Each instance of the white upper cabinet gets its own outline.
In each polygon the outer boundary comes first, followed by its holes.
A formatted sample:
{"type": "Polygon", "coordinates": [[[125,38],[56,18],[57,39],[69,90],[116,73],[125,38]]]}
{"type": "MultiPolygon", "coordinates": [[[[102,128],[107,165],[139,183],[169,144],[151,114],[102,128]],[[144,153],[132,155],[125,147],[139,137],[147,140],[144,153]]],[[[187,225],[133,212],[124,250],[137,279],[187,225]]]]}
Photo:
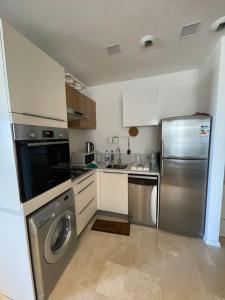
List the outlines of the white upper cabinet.
{"type": "Polygon", "coordinates": [[[123,100],[123,127],[141,126],[158,125],[159,121],[159,106],[158,93],[154,91],[151,93],[146,91],[145,93],[138,92],[132,91],[134,92],[124,92],[122,102],[123,100]]]}
{"type": "Polygon", "coordinates": [[[9,94],[10,104],[10,112],[15,113],[39,116],[65,121],[67,120],[65,87],[64,68],[18,32],[5,22],[3,22],[3,37],[5,56],[5,61],[7,74],[9,94]]]}

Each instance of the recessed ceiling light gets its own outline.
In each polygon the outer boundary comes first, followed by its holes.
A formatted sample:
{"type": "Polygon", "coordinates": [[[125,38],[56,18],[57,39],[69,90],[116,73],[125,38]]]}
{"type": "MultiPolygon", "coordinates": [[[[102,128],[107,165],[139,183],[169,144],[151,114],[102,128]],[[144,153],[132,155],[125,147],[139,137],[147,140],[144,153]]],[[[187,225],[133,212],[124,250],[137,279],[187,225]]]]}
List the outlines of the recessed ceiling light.
{"type": "Polygon", "coordinates": [[[113,55],[120,54],[121,52],[120,45],[118,44],[113,44],[108,46],[107,45],[106,49],[109,55],[113,55]]]}
{"type": "Polygon", "coordinates": [[[146,35],[144,36],[140,39],[140,43],[142,47],[148,48],[148,47],[152,46],[153,43],[155,39],[156,38],[152,35],[146,35]]]}
{"type": "Polygon", "coordinates": [[[189,24],[182,26],[181,30],[180,35],[181,38],[188,37],[192,36],[196,34],[200,24],[200,22],[196,22],[196,23],[189,24]]]}
{"type": "Polygon", "coordinates": [[[224,28],[225,30],[225,16],[222,17],[218,19],[212,24],[211,29],[212,30],[218,32],[223,30],[224,28]]]}

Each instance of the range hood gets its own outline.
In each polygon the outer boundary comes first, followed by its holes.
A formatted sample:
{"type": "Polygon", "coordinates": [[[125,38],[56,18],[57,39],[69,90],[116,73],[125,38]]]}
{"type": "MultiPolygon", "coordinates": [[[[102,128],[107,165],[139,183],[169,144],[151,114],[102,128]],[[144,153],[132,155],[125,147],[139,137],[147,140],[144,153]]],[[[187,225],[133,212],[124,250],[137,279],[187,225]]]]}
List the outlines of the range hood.
{"type": "Polygon", "coordinates": [[[68,121],[75,121],[79,120],[88,119],[89,117],[88,115],[81,112],[76,111],[72,108],[68,107],[67,110],[67,117],[68,121]]]}

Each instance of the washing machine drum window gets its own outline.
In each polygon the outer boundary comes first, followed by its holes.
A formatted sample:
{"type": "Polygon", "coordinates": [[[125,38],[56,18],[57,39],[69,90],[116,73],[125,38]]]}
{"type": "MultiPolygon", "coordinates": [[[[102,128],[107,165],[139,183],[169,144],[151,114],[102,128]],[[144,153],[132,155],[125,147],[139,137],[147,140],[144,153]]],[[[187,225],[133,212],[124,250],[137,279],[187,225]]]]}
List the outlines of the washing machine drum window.
{"type": "Polygon", "coordinates": [[[45,244],[45,258],[48,263],[55,263],[60,260],[70,243],[73,232],[72,230],[74,222],[74,218],[73,214],[69,211],[65,211],[56,217],[49,229],[46,239],[45,244]]]}

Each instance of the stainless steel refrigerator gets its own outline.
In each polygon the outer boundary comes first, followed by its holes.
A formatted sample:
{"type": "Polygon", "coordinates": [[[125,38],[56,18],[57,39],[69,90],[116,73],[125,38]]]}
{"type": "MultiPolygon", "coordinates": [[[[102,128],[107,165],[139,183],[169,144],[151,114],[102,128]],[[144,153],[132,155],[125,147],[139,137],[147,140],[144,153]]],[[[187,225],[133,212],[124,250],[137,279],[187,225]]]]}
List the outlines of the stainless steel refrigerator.
{"type": "Polygon", "coordinates": [[[160,164],[161,174],[160,197],[159,228],[175,233],[193,236],[203,236],[204,232],[205,215],[208,167],[210,136],[211,118],[206,116],[190,116],[186,117],[181,117],[162,119],[160,127],[161,153],[160,164]]]}

